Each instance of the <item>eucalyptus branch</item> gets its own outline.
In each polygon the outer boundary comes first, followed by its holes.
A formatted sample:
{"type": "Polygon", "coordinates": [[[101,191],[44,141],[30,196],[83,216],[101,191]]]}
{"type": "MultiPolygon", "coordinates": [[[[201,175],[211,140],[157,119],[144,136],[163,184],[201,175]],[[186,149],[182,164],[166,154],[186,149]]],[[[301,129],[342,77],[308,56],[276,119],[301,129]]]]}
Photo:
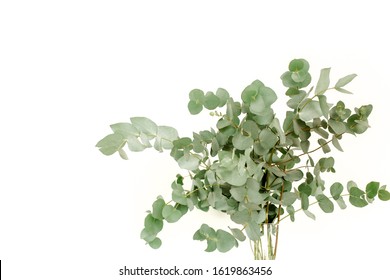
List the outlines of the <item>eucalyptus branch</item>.
{"type": "MultiPolygon", "coordinates": [[[[314,205],[319,204],[319,201],[317,200],[309,204],[309,206],[313,206],[314,205]]],[[[280,222],[287,218],[291,216],[291,214],[287,214],[287,215],[280,219],[280,222]]],[[[295,214],[305,209],[301,208],[299,209],[298,209],[291,213],[295,214]]],[[[341,197],[350,196],[350,194],[343,194],[341,195],[339,196],[341,197]]],[[[329,199],[330,199],[334,198],[331,196],[326,197],[329,199]]],[[[366,194],[365,192],[364,194],[366,194]]]]}

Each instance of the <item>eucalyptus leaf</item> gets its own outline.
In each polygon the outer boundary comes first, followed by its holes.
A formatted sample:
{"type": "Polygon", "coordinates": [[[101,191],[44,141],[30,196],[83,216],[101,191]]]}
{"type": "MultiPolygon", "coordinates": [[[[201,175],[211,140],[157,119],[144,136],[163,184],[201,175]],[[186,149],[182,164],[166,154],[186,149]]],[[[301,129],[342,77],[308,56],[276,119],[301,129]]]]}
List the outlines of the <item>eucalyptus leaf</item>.
{"type": "Polygon", "coordinates": [[[325,91],[329,88],[330,80],[329,76],[330,72],[330,68],[325,68],[321,70],[320,77],[316,86],[315,90],[315,94],[317,95],[324,94],[325,91]]]}
{"type": "Polygon", "coordinates": [[[342,184],[337,182],[337,183],[332,184],[331,188],[330,186],[330,191],[333,198],[333,199],[338,200],[340,197],[341,193],[342,193],[344,188],[342,184]]]}
{"type": "Polygon", "coordinates": [[[388,192],[388,191],[384,189],[380,189],[378,192],[378,198],[383,201],[389,201],[390,199],[390,192],[388,192]]]}
{"type": "Polygon", "coordinates": [[[224,89],[222,88],[218,88],[216,92],[216,96],[219,98],[219,102],[218,106],[221,107],[225,106],[227,101],[229,97],[229,93],[224,89]]]}
{"type": "Polygon", "coordinates": [[[380,185],[379,182],[371,182],[367,184],[366,189],[366,193],[367,197],[371,199],[375,198],[378,194],[379,189],[380,185]]]}
{"type": "Polygon", "coordinates": [[[162,211],[165,205],[166,205],[164,200],[161,198],[159,198],[153,203],[152,208],[153,208],[152,215],[155,219],[163,220],[163,218],[162,211]]]}
{"type": "Polygon", "coordinates": [[[127,139],[127,142],[129,150],[134,152],[138,152],[142,151],[148,147],[146,146],[139,141],[138,138],[132,135],[129,135],[127,139]]]}
{"type": "Polygon", "coordinates": [[[324,195],[322,194],[320,194],[316,196],[316,198],[318,202],[321,209],[326,213],[332,213],[334,210],[334,205],[331,200],[324,195]]]}
{"type": "Polygon", "coordinates": [[[156,249],[160,248],[162,244],[161,238],[160,240],[157,236],[155,239],[148,243],[151,248],[156,249]]]}
{"type": "Polygon", "coordinates": [[[120,150],[126,142],[126,141],[121,134],[114,134],[116,133],[108,135],[99,141],[96,145],[99,149],[104,155],[111,155],[120,150]]]}
{"type": "Polygon", "coordinates": [[[242,242],[246,240],[246,236],[244,235],[242,231],[236,228],[230,228],[231,231],[234,237],[238,240],[242,242]]]}
{"type": "Polygon", "coordinates": [[[209,110],[213,110],[217,108],[218,107],[220,103],[220,99],[215,94],[211,92],[207,92],[204,99],[204,103],[203,104],[205,108],[209,110]]]}
{"type": "Polygon", "coordinates": [[[218,229],[216,233],[217,245],[217,250],[222,253],[227,252],[235,246],[237,242],[233,235],[223,230],[218,229]]]}
{"type": "Polygon", "coordinates": [[[193,115],[199,114],[203,109],[203,105],[199,103],[195,102],[197,101],[190,100],[188,104],[188,108],[189,112],[193,115]]]}
{"type": "Polygon", "coordinates": [[[162,211],[162,215],[167,222],[169,223],[173,223],[178,221],[182,216],[181,212],[173,207],[174,206],[169,205],[165,205],[162,211]]]}
{"type": "Polygon", "coordinates": [[[135,128],[135,126],[129,123],[118,123],[110,125],[110,126],[113,132],[117,134],[121,134],[124,138],[128,137],[130,135],[139,136],[139,132],[138,129],[135,128]]]}
{"type": "Polygon", "coordinates": [[[343,87],[352,81],[357,75],[355,74],[352,74],[348,75],[344,77],[339,79],[335,85],[334,87],[337,88],[341,88],[343,87]]]}
{"type": "Polygon", "coordinates": [[[157,130],[158,128],[156,124],[151,120],[145,117],[132,117],[130,119],[132,123],[137,130],[146,134],[147,135],[157,136],[157,130]]]}
{"type": "Polygon", "coordinates": [[[322,116],[323,115],[321,107],[319,101],[309,100],[303,101],[304,104],[308,104],[301,110],[299,115],[301,120],[305,121],[305,122],[313,120],[314,118],[318,118],[322,116]]]}

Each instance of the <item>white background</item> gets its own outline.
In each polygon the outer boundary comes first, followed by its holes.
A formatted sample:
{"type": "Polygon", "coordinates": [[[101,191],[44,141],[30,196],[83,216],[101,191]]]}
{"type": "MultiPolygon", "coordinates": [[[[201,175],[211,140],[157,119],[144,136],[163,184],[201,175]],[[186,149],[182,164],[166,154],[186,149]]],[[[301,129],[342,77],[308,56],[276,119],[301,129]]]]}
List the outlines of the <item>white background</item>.
{"type": "MultiPolygon", "coordinates": [[[[356,94],[348,96],[335,92],[329,93],[329,100],[334,103],[342,99],[352,107],[370,103],[374,105],[369,132],[358,137],[348,136],[343,141],[344,153],[334,151],[337,173],[327,178],[328,182],[354,180],[362,187],[372,180],[389,183],[388,119],[389,71],[390,60],[388,34],[389,18],[384,1],[99,1],[13,1],[0,3],[0,251],[4,279],[131,279],[118,276],[118,270],[125,265],[132,267],[174,266],[207,268],[224,265],[260,265],[252,261],[248,243],[225,254],[204,252],[205,244],[192,240],[193,233],[204,221],[217,228],[226,228],[230,220],[211,210],[207,215],[194,211],[175,224],[167,225],[161,235],[163,246],[157,251],[150,249],[139,237],[146,211],[158,195],[169,195],[171,182],[180,170],[167,153],[161,154],[154,151],[129,154],[130,160],[125,162],[117,156],[105,157],[94,147],[97,141],[109,133],[109,124],[127,121],[132,116],[147,116],[159,124],[176,127],[182,136],[191,136],[191,132],[210,128],[215,120],[206,113],[193,117],[187,112],[188,92],[194,88],[215,91],[219,86],[227,89],[233,97],[239,100],[242,89],[257,78],[276,91],[279,97],[275,110],[282,120],[285,107],[284,89],[279,78],[292,58],[305,58],[310,62],[313,81],[317,79],[321,68],[332,67],[333,84],[342,76],[353,73],[359,75],[348,88],[356,94]]],[[[332,214],[324,214],[315,210],[318,219],[314,222],[301,213],[294,224],[286,220],[281,227],[278,261],[272,262],[275,280],[289,276],[293,279],[328,279],[332,277],[387,279],[390,229],[389,225],[390,203],[378,201],[364,209],[349,207],[343,211],[338,209],[332,214]]]]}

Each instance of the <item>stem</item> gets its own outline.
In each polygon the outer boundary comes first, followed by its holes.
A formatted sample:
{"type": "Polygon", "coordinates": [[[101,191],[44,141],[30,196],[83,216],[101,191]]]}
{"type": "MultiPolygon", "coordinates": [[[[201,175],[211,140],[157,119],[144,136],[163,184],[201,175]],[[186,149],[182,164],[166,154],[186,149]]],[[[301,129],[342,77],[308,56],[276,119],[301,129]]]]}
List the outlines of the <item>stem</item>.
{"type": "MultiPolygon", "coordinates": [[[[284,182],[283,180],[281,192],[280,201],[278,212],[278,220],[276,226],[279,227],[279,224],[281,220],[280,218],[281,212],[282,201],[283,197],[284,189],[284,182]]],[[[279,232],[279,228],[277,228],[275,239],[275,246],[273,255],[275,259],[276,258],[278,243],[279,232]]]]}

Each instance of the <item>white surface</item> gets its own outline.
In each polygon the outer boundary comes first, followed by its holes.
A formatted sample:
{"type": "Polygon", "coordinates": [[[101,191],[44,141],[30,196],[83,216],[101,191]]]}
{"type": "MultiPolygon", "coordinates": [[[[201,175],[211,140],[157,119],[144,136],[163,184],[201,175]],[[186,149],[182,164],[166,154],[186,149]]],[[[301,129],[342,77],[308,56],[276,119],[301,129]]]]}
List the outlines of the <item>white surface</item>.
{"type": "MultiPolygon", "coordinates": [[[[237,100],[245,86],[257,78],[275,90],[281,96],[275,109],[283,119],[284,89],[279,78],[292,58],[306,58],[311,64],[311,72],[315,82],[321,68],[332,67],[333,84],[340,77],[352,73],[360,75],[348,88],[356,94],[347,96],[334,92],[334,102],[341,98],[352,106],[370,103],[375,106],[370,121],[372,127],[367,133],[356,138],[349,136],[343,141],[344,153],[334,152],[337,172],[328,182],[355,180],[361,187],[372,180],[389,183],[387,137],[389,106],[388,66],[390,61],[388,35],[389,18],[383,1],[324,1],[320,3],[309,1],[243,1],[0,1],[0,116],[1,129],[0,146],[0,258],[3,262],[3,279],[126,279],[117,275],[122,266],[190,266],[253,265],[248,243],[226,254],[202,252],[206,244],[192,241],[192,233],[205,221],[216,227],[225,227],[226,218],[218,214],[193,212],[178,223],[167,225],[162,233],[163,245],[157,252],[145,246],[139,236],[145,214],[158,194],[168,195],[171,182],[179,169],[168,153],[162,154],[152,151],[131,155],[127,162],[116,157],[103,157],[94,146],[99,139],[108,134],[110,124],[125,121],[132,116],[147,116],[160,124],[175,126],[182,136],[210,127],[211,121],[207,113],[192,117],[187,111],[188,93],[191,89],[215,90],[224,86],[237,100]]],[[[364,209],[352,208],[327,215],[317,211],[317,222],[312,221],[298,213],[296,223],[287,222],[282,226],[278,260],[272,264],[275,269],[274,280],[290,276],[294,279],[326,279],[335,277],[387,279],[390,204],[379,201],[364,209]]]]}

